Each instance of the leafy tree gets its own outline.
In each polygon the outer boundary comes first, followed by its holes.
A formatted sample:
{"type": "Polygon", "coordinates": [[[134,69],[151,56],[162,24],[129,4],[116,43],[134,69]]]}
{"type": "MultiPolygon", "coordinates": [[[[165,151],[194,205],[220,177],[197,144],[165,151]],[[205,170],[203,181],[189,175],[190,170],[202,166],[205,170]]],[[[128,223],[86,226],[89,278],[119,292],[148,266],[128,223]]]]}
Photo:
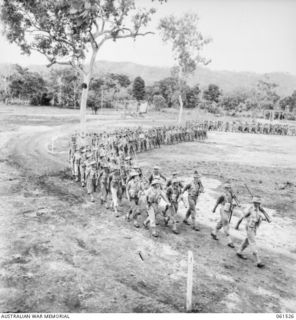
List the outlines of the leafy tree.
{"type": "Polygon", "coordinates": [[[279,101],[280,97],[277,93],[275,89],[279,86],[276,83],[270,82],[268,78],[266,79],[268,80],[259,80],[257,84],[256,91],[256,97],[258,102],[261,109],[274,109],[275,104],[279,101]]]}
{"type": "Polygon", "coordinates": [[[173,106],[174,102],[174,93],[177,91],[179,91],[180,87],[186,83],[183,80],[181,84],[177,77],[168,77],[158,82],[159,92],[164,98],[169,108],[170,108],[173,106]]]}
{"type": "Polygon", "coordinates": [[[292,109],[293,107],[294,102],[291,96],[286,97],[282,98],[279,102],[280,108],[284,111],[292,109]]]}
{"type": "Polygon", "coordinates": [[[113,80],[118,82],[118,83],[121,87],[126,88],[131,84],[131,82],[128,76],[124,74],[119,74],[111,73],[110,76],[113,80]]]}
{"type": "Polygon", "coordinates": [[[153,85],[147,86],[145,88],[145,100],[148,101],[149,104],[152,104],[153,102],[154,95],[159,95],[159,88],[157,84],[157,82],[156,81],[153,85]]]}
{"type": "Polygon", "coordinates": [[[247,92],[240,89],[241,90],[236,90],[229,94],[222,96],[219,103],[222,108],[226,111],[240,111],[247,110],[248,108],[246,104],[247,99],[250,98],[250,92],[247,92]]]}
{"type": "Polygon", "coordinates": [[[107,41],[144,36],[151,33],[142,31],[149,23],[156,10],[152,8],[147,9],[139,7],[139,1],[131,0],[50,0],[43,1],[36,0],[1,0],[1,19],[4,25],[4,32],[9,41],[18,45],[23,53],[30,54],[33,50],[43,54],[49,61],[49,66],[56,64],[67,65],[77,69],[83,76],[82,90],[80,107],[81,111],[81,130],[85,133],[85,112],[90,82],[92,77],[93,69],[97,54],[103,45],[107,41]],[[92,51],[87,68],[85,62],[88,50],[92,51]]]}
{"type": "Polygon", "coordinates": [[[179,105],[179,96],[181,93],[183,103],[185,108],[192,108],[196,107],[199,101],[199,96],[200,90],[198,85],[191,88],[186,84],[185,80],[180,80],[173,76],[166,78],[156,82],[153,85],[146,88],[146,96],[148,101],[152,103],[154,95],[160,95],[165,99],[166,107],[171,108],[179,105]]]}
{"type": "Polygon", "coordinates": [[[29,71],[28,68],[23,68],[16,64],[16,71],[12,74],[10,78],[9,89],[11,97],[18,98],[26,100],[29,100],[31,104],[36,105],[40,105],[42,101],[42,98],[47,91],[45,80],[38,73],[29,71]]]}
{"type": "MultiPolygon", "coordinates": [[[[159,26],[163,41],[171,43],[174,57],[178,65],[178,78],[180,82],[182,77],[186,77],[195,71],[197,66],[199,63],[208,64],[210,61],[201,56],[200,53],[204,46],[209,43],[210,39],[205,38],[198,29],[198,25],[199,19],[197,15],[193,13],[186,13],[183,17],[179,18],[172,16],[161,19],[159,26]]],[[[181,86],[179,84],[179,92],[180,112],[178,121],[180,124],[181,120],[183,107],[183,103],[181,90],[181,86]]]]}
{"type": "Polygon", "coordinates": [[[108,73],[100,77],[96,76],[93,77],[90,87],[91,102],[87,105],[95,109],[95,107],[103,104],[103,107],[107,107],[111,108],[117,105],[117,100],[123,100],[129,97],[127,90],[128,84],[131,84],[129,79],[126,75],[120,74],[108,73]]]}
{"type": "Polygon", "coordinates": [[[292,107],[291,105],[290,107],[290,112],[294,112],[296,109],[296,90],[294,90],[291,96],[292,107]]]}
{"type": "Polygon", "coordinates": [[[199,101],[199,99],[200,89],[198,85],[195,85],[193,88],[189,88],[186,93],[186,105],[185,103],[184,107],[189,108],[194,108],[198,105],[199,101]]]}
{"type": "Polygon", "coordinates": [[[133,95],[137,101],[140,101],[144,99],[145,95],[145,84],[144,80],[140,77],[136,77],[133,83],[133,95]]]}
{"type": "Polygon", "coordinates": [[[206,90],[204,90],[203,95],[203,99],[209,102],[213,102],[218,103],[219,101],[219,99],[222,94],[222,93],[218,86],[214,84],[210,84],[206,90]]]}
{"type": "Polygon", "coordinates": [[[291,96],[286,97],[282,98],[279,102],[279,104],[282,110],[292,112],[295,110],[296,110],[296,89],[292,94],[291,96]]]}
{"type": "Polygon", "coordinates": [[[81,82],[82,78],[80,74],[75,69],[71,68],[65,68],[61,69],[52,69],[50,73],[50,84],[49,91],[52,97],[53,97],[54,103],[60,106],[63,106],[76,108],[78,106],[81,93],[81,82]]]}
{"type": "Polygon", "coordinates": [[[154,95],[153,98],[153,105],[154,105],[156,110],[158,111],[167,107],[166,101],[165,100],[163,96],[161,95],[154,95]]]}

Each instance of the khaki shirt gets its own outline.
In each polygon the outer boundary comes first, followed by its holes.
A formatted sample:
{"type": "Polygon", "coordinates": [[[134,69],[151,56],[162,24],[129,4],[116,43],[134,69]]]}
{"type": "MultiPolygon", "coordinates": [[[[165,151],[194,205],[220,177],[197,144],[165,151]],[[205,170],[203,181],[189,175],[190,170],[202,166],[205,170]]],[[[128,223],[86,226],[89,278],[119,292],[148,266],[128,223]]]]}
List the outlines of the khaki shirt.
{"type": "Polygon", "coordinates": [[[248,210],[245,215],[247,222],[247,227],[254,228],[260,227],[259,226],[262,220],[262,218],[260,214],[260,209],[255,207],[253,204],[248,210]]]}

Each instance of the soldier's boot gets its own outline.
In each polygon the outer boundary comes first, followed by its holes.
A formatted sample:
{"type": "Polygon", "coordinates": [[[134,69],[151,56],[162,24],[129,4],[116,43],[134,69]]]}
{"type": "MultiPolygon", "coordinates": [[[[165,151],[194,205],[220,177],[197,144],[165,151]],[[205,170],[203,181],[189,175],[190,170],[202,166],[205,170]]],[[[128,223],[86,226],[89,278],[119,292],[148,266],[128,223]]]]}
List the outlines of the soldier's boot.
{"type": "Polygon", "coordinates": [[[211,237],[215,240],[218,240],[218,238],[215,232],[216,231],[212,231],[211,233],[211,237]]]}
{"type": "Polygon", "coordinates": [[[256,266],[259,268],[264,268],[265,266],[266,265],[261,262],[257,262],[256,266]]]}
{"type": "Polygon", "coordinates": [[[168,225],[170,219],[170,217],[166,217],[164,218],[165,226],[169,226],[168,225]]]}
{"type": "Polygon", "coordinates": [[[150,221],[148,216],[144,221],[143,224],[146,229],[148,228],[148,225],[150,221]]]}
{"type": "Polygon", "coordinates": [[[85,182],[83,180],[81,183],[82,188],[83,187],[85,187],[85,182]]]}
{"type": "Polygon", "coordinates": [[[192,227],[193,230],[196,231],[200,231],[200,229],[197,224],[194,224],[192,227]]]}
{"type": "Polygon", "coordinates": [[[130,211],[126,214],[126,220],[129,222],[130,221],[130,217],[132,213],[132,210],[128,210],[130,211]]]}
{"type": "Polygon", "coordinates": [[[90,194],[90,200],[91,202],[95,202],[95,200],[93,194],[90,194]]]}
{"type": "Polygon", "coordinates": [[[133,225],[134,223],[134,227],[139,228],[140,226],[136,218],[135,217],[134,221],[133,225]]]}
{"type": "Polygon", "coordinates": [[[190,222],[189,224],[188,219],[189,219],[191,212],[189,208],[186,213],[185,218],[183,221],[184,224],[190,225],[190,222]]]}
{"type": "Polygon", "coordinates": [[[118,207],[116,206],[114,206],[115,216],[115,217],[119,217],[120,216],[118,211],[118,207]]]}
{"type": "Polygon", "coordinates": [[[189,225],[190,225],[190,224],[186,218],[183,220],[183,222],[184,224],[189,225]]]}
{"type": "Polygon", "coordinates": [[[155,224],[158,225],[160,224],[159,218],[159,214],[157,214],[159,213],[155,214],[155,224]]]}
{"type": "Polygon", "coordinates": [[[241,251],[238,251],[236,254],[238,257],[244,260],[247,260],[247,257],[243,255],[241,251]]]}
{"type": "Polygon", "coordinates": [[[239,258],[246,260],[248,258],[246,257],[241,253],[247,248],[248,244],[248,239],[245,239],[242,243],[239,249],[236,254],[239,258]]]}
{"type": "Polygon", "coordinates": [[[172,230],[174,234],[179,234],[179,231],[177,229],[177,225],[175,221],[172,227],[172,230]]]}
{"type": "Polygon", "coordinates": [[[257,260],[256,265],[258,268],[262,268],[266,266],[261,262],[261,260],[258,254],[258,253],[254,253],[255,258],[256,256],[256,262],[257,260]]]}
{"type": "Polygon", "coordinates": [[[151,235],[154,237],[158,237],[158,233],[155,227],[154,227],[152,228],[151,229],[151,235]]]}
{"type": "Polygon", "coordinates": [[[231,240],[229,233],[227,236],[227,246],[231,248],[235,248],[234,243],[233,245],[232,238],[231,240]]]}
{"type": "Polygon", "coordinates": [[[75,181],[78,182],[79,182],[79,177],[77,176],[75,176],[75,181]]]}
{"type": "Polygon", "coordinates": [[[198,226],[196,221],[194,220],[196,219],[192,219],[192,229],[195,231],[200,231],[200,228],[198,226]]]}

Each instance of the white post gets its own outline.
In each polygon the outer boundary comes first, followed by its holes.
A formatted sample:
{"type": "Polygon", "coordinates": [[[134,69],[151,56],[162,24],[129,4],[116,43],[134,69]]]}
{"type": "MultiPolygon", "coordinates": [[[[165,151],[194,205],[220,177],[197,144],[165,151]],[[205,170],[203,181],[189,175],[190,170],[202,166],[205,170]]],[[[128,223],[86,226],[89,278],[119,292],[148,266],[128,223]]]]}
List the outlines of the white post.
{"type": "Polygon", "coordinates": [[[193,255],[192,251],[188,251],[188,267],[187,282],[187,286],[186,305],[186,310],[187,312],[191,312],[192,310],[192,296],[193,278],[193,255]]]}
{"type": "Polygon", "coordinates": [[[103,85],[101,88],[101,108],[100,108],[102,112],[103,104],[103,85]]]}

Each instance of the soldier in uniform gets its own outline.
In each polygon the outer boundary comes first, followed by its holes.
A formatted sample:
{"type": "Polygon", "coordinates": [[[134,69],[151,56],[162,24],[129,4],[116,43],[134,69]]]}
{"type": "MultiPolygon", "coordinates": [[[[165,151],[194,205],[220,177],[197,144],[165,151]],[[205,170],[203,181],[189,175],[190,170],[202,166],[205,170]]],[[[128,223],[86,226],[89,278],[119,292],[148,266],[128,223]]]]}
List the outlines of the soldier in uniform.
{"type": "Polygon", "coordinates": [[[146,197],[147,205],[148,217],[144,222],[144,226],[147,227],[149,222],[150,224],[151,231],[153,236],[158,238],[158,234],[156,230],[156,215],[159,211],[159,203],[162,198],[167,204],[169,202],[166,197],[164,193],[161,189],[161,181],[157,178],[152,181],[151,185],[147,191],[146,197]]]}
{"type": "Polygon", "coordinates": [[[140,180],[138,172],[134,171],[132,171],[130,175],[130,180],[127,185],[127,197],[130,203],[130,208],[128,212],[126,217],[128,222],[131,216],[134,222],[134,226],[139,229],[138,217],[140,214],[140,209],[139,202],[141,194],[144,193],[144,186],[142,182],[140,180]]]}
{"type": "Polygon", "coordinates": [[[115,217],[119,217],[118,208],[118,199],[121,195],[119,194],[121,190],[120,189],[121,178],[120,174],[120,170],[119,166],[116,166],[116,168],[113,164],[112,171],[109,177],[109,183],[112,201],[112,205],[114,209],[115,213],[115,217]]]}
{"type": "Polygon", "coordinates": [[[149,183],[150,184],[151,184],[153,180],[158,179],[164,179],[162,180],[166,181],[166,177],[161,174],[160,172],[160,168],[158,166],[154,166],[152,174],[150,175],[148,179],[149,183]]]}
{"type": "Polygon", "coordinates": [[[258,251],[256,243],[256,234],[259,227],[262,221],[266,220],[270,222],[266,216],[264,209],[260,206],[261,202],[261,198],[255,195],[252,200],[253,204],[247,211],[243,217],[239,219],[235,228],[237,231],[239,228],[239,226],[243,219],[246,219],[247,222],[246,227],[246,231],[247,235],[241,244],[240,248],[237,252],[237,256],[243,259],[247,258],[243,255],[243,251],[249,246],[250,246],[252,252],[256,259],[256,267],[261,268],[265,266],[261,261],[258,251]],[[262,218],[261,212],[266,217],[262,218]]]}
{"type": "MultiPolygon", "coordinates": [[[[171,182],[175,180],[178,179],[178,171],[177,173],[176,171],[172,173],[172,178],[167,181],[166,187],[168,187],[173,183],[171,182]]],[[[178,180],[181,186],[183,187],[183,186],[180,180],[178,180]]]]}
{"type": "Polygon", "coordinates": [[[86,154],[86,150],[83,146],[81,149],[81,154],[80,165],[79,170],[80,168],[80,176],[81,186],[84,187],[85,187],[85,177],[86,163],[87,159],[86,154]]]}
{"type": "Polygon", "coordinates": [[[186,213],[185,220],[184,218],[183,223],[190,225],[189,224],[188,220],[191,215],[192,222],[192,226],[193,230],[198,231],[199,231],[199,228],[196,221],[196,205],[199,194],[204,192],[204,188],[200,179],[201,178],[197,171],[195,171],[194,174],[193,181],[185,186],[182,193],[188,191],[188,201],[189,207],[186,213]]]}
{"type": "Polygon", "coordinates": [[[69,155],[68,159],[72,173],[73,177],[74,175],[74,169],[73,160],[74,154],[77,148],[77,140],[75,135],[73,135],[72,134],[70,143],[69,148],[69,155]]]}
{"type": "Polygon", "coordinates": [[[107,162],[103,163],[102,164],[102,169],[100,173],[98,178],[100,186],[101,198],[101,204],[102,204],[106,203],[107,208],[108,207],[107,202],[107,198],[109,193],[109,168],[107,162]]]}
{"type": "Polygon", "coordinates": [[[77,182],[79,181],[80,173],[80,169],[81,153],[81,149],[77,148],[76,149],[73,156],[73,170],[76,183],[77,182]]]}
{"type": "Polygon", "coordinates": [[[173,225],[172,226],[172,231],[176,234],[178,234],[176,216],[177,216],[178,208],[178,202],[181,195],[182,197],[182,185],[180,181],[176,178],[174,178],[171,182],[170,186],[167,188],[166,192],[166,196],[169,202],[167,209],[165,212],[165,223],[167,226],[170,220],[171,220],[173,225]]]}
{"type": "Polygon", "coordinates": [[[229,233],[229,225],[231,213],[233,208],[233,204],[235,197],[230,184],[226,183],[224,187],[225,191],[225,193],[220,196],[217,200],[216,204],[212,212],[215,213],[216,210],[219,204],[220,206],[220,219],[215,228],[211,233],[211,235],[214,240],[218,240],[217,235],[218,231],[223,228],[225,234],[227,239],[227,245],[232,248],[234,248],[234,245],[229,233]]]}
{"type": "Polygon", "coordinates": [[[93,194],[96,191],[97,179],[96,161],[92,160],[87,164],[86,171],[86,182],[87,192],[90,196],[91,200],[91,202],[95,202],[93,194]]]}

